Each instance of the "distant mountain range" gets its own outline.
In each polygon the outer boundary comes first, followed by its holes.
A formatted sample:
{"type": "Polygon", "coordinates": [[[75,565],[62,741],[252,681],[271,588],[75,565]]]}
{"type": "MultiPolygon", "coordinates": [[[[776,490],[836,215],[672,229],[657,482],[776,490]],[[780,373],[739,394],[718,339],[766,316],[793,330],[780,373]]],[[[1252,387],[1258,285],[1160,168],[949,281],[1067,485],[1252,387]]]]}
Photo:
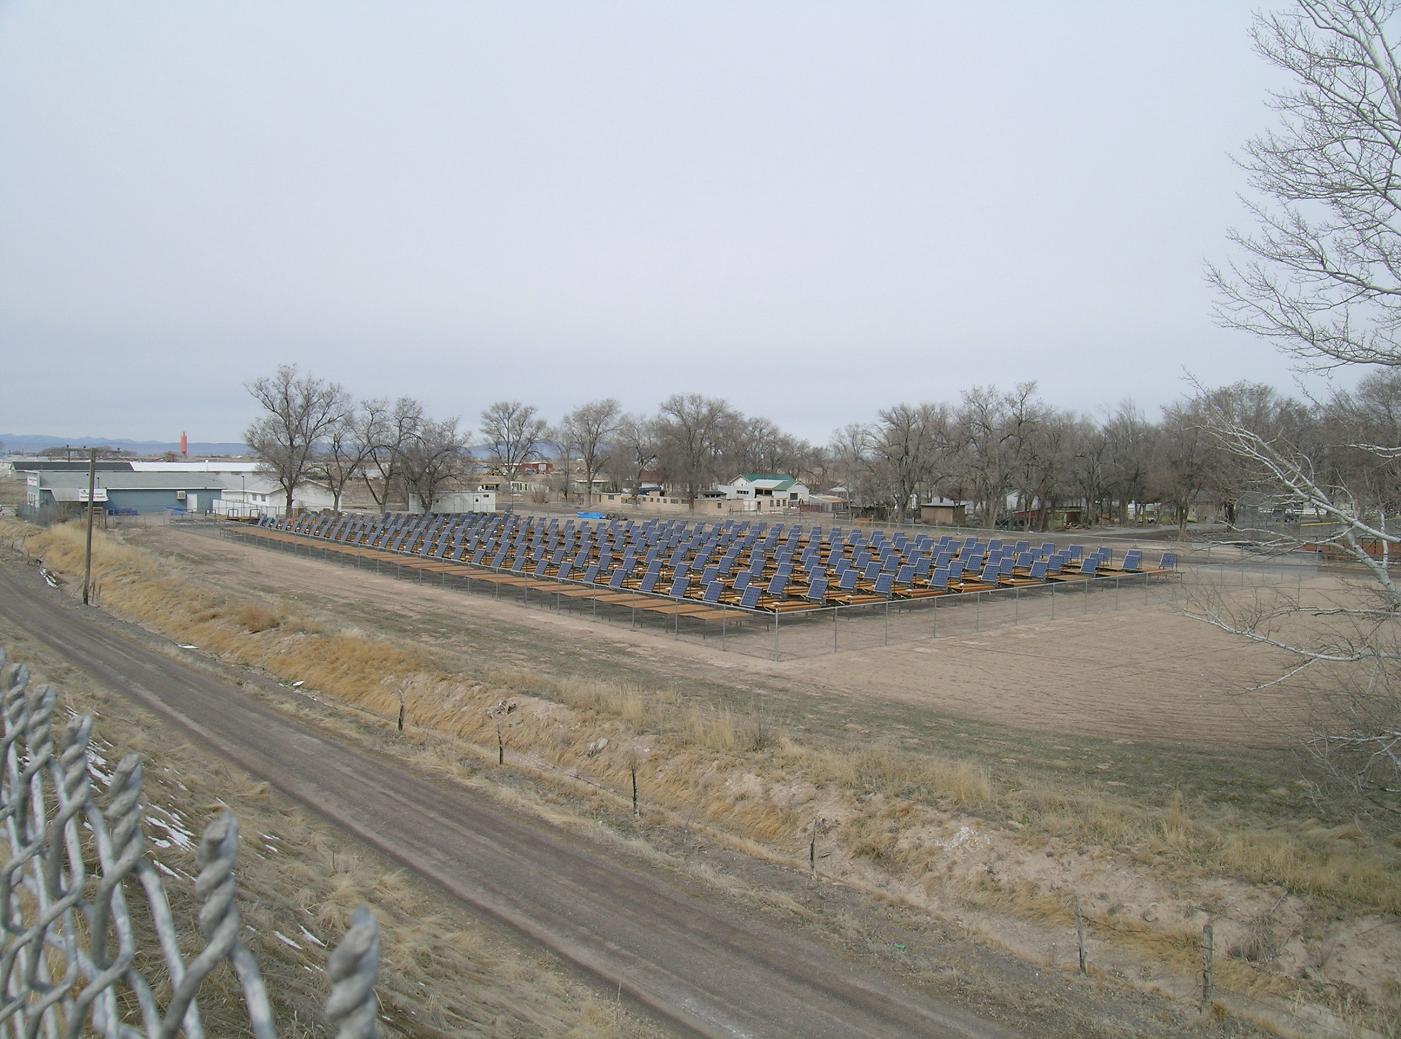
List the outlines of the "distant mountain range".
{"type": "MultiPolygon", "coordinates": [[[[179,452],[179,442],[141,441],[100,437],[63,437],[23,434],[0,433],[0,453],[6,452],[30,454],[67,445],[76,449],[84,447],[105,447],[126,453],[141,455],[161,455],[168,452],[179,452]]],[[[190,456],[247,454],[248,449],[245,444],[232,442],[205,442],[191,441],[188,446],[190,456]]]]}

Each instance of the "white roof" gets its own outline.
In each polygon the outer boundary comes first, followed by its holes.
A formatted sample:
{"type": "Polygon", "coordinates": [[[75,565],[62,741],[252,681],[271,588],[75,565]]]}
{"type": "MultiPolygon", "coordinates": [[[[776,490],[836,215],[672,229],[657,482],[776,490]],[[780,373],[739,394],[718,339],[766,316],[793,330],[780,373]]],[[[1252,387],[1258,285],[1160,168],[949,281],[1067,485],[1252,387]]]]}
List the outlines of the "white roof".
{"type": "Polygon", "coordinates": [[[152,461],[131,461],[132,471],[145,472],[164,472],[169,473],[182,472],[227,473],[252,473],[262,471],[263,467],[260,462],[213,460],[203,461],[182,461],[174,462],[152,461]]]}
{"type": "MultiPolygon", "coordinates": [[[[95,474],[96,484],[116,491],[135,490],[223,490],[229,477],[216,474],[176,474],[146,473],[127,471],[99,471],[95,474]]],[[[55,492],[65,488],[80,488],[86,493],[89,475],[81,471],[65,471],[36,473],[39,487],[55,492]]]]}

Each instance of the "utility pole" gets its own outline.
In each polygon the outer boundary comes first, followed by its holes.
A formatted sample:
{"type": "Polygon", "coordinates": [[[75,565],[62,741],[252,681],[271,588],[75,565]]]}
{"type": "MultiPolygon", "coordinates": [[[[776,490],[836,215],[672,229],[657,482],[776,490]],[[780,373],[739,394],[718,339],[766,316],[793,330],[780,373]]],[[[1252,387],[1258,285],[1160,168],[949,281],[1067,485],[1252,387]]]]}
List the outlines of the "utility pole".
{"type": "Polygon", "coordinates": [[[95,467],[97,448],[90,448],[88,491],[88,503],[85,554],[85,563],[82,601],[84,605],[88,605],[91,580],[91,562],[94,514],[95,482],[95,467]]]}

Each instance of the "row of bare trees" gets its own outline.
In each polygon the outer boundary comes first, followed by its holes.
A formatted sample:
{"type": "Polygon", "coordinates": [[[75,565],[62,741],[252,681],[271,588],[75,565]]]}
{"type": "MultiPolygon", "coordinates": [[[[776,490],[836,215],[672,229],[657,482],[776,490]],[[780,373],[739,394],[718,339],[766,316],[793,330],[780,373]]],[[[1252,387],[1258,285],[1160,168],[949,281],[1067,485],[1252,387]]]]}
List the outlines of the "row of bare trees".
{"type": "Polygon", "coordinates": [[[827,461],[855,505],[886,505],[897,519],[921,500],[944,496],[968,501],[982,522],[992,526],[1013,510],[1043,529],[1058,508],[1078,508],[1089,525],[1106,518],[1126,524],[1149,503],[1165,505],[1165,514],[1184,527],[1195,506],[1215,505],[1227,520],[1234,520],[1238,501],[1274,506],[1276,496],[1261,495],[1227,448],[1210,434],[1210,415],[1221,407],[1245,411],[1283,429],[1341,427],[1343,414],[1365,422],[1374,397],[1365,402],[1344,392],[1322,405],[1297,402],[1264,385],[1245,383],[1198,393],[1163,407],[1154,420],[1126,400],[1100,421],[1041,401],[1032,382],[1005,391],[992,387],[972,387],[955,403],[902,404],[880,410],[874,423],[849,425],[832,437],[827,461]]]}
{"type": "MultiPolygon", "coordinates": [[[[1100,421],[1046,403],[1031,382],[1007,390],[976,385],[953,403],[900,403],[880,410],[873,422],[846,425],[820,446],[786,433],[766,417],[747,417],[723,400],[696,394],[671,395],[651,415],[627,413],[615,398],[586,402],[551,426],[532,405],[498,400],[482,412],[477,430],[464,429],[456,418],[433,420],[415,398],[353,400],[341,387],[288,367],[249,386],[264,412],[248,431],[249,443],[287,490],[306,480],[328,488],[338,509],[347,489],[362,484],[379,508],[416,505],[426,510],[444,489],[474,477],[483,466],[512,482],[530,462],[548,458],[565,497],[581,482],[585,502],[597,485],[634,491],[652,479],[692,502],[717,483],[746,472],[794,474],[818,490],[835,490],[853,507],[906,519],[920,502],[942,497],[968,501],[979,521],[992,526],[1016,511],[1031,527],[1046,529],[1059,508],[1076,508],[1087,525],[1108,518],[1125,524],[1147,503],[1158,503],[1183,528],[1194,507],[1211,502],[1232,521],[1238,501],[1270,502],[1230,448],[1210,433],[1211,416],[1229,411],[1257,427],[1299,440],[1365,442],[1389,421],[1397,386],[1380,375],[1355,392],[1339,392],[1324,403],[1295,401],[1266,386],[1248,383],[1207,391],[1165,406],[1156,421],[1126,400],[1100,421]]],[[[1298,508],[1297,496],[1279,509],[1298,508]]]]}
{"type": "Polygon", "coordinates": [[[484,445],[486,455],[501,474],[513,479],[522,465],[538,456],[548,431],[534,408],[516,401],[497,401],[482,412],[476,433],[462,427],[457,417],[433,419],[416,398],[355,400],[340,384],[301,371],[295,366],[281,366],[274,375],[258,378],[247,386],[261,410],[244,434],[251,451],[277,479],[290,512],[297,487],[309,483],[327,487],[337,510],[351,485],[362,485],[378,507],[429,508],[442,491],[476,474],[478,467],[472,446],[484,445]]]}

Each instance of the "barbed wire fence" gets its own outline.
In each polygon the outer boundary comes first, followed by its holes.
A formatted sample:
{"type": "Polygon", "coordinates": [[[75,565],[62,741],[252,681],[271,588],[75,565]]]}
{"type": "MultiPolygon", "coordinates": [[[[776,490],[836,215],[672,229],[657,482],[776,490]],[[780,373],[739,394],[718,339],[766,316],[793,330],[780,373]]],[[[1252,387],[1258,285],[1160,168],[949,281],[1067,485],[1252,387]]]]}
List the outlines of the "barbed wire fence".
{"type": "MultiPolygon", "coordinates": [[[[27,667],[10,665],[0,648],[0,709],[3,713],[3,741],[0,745],[0,974],[0,1039],[72,1039],[83,1034],[111,1039],[205,1039],[197,996],[202,984],[219,965],[228,964],[237,982],[248,1033],[260,1039],[275,1039],[277,1033],[268,994],[256,959],[242,940],[234,867],[239,844],[237,820],[225,810],[204,829],[197,850],[198,874],[194,881],[200,949],[188,958],[182,951],[178,924],[161,877],[145,850],[141,758],[127,754],[114,769],[104,805],[99,803],[88,768],[93,719],[83,714],[70,719],[55,747],[53,724],[58,695],[48,686],[31,690],[27,667]],[[148,974],[139,961],[160,965],[148,974]]],[[[323,1012],[336,1039],[371,1039],[378,1036],[378,1004],[374,989],[379,970],[379,927],[363,905],[326,963],[332,987],[323,1012]]]]}

